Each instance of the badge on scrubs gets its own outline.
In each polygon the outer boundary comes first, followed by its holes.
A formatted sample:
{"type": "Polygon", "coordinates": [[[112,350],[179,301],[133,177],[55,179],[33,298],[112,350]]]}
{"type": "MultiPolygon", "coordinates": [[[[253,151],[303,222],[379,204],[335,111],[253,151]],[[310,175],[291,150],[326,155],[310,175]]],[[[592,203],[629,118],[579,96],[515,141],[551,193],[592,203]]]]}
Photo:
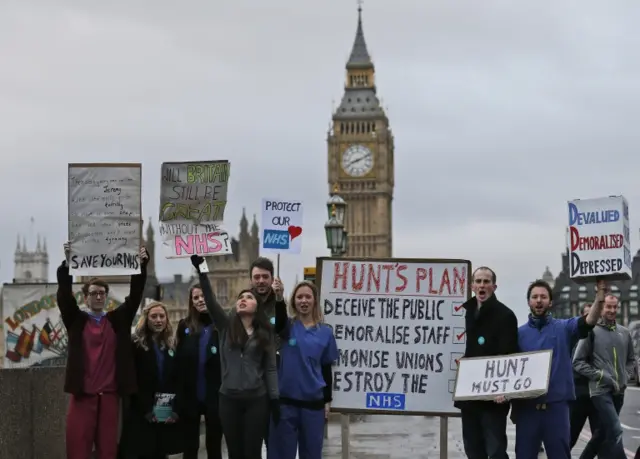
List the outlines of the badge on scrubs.
{"type": "Polygon", "coordinates": [[[290,338],[288,342],[289,344],[289,346],[295,346],[297,342],[295,338],[290,338]]]}
{"type": "Polygon", "coordinates": [[[210,350],[212,354],[215,354],[213,355],[217,354],[217,350],[216,346],[211,346],[210,350]]]}
{"type": "Polygon", "coordinates": [[[483,336],[479,336],[481,337],[478,337],[477,341],[479,345],[484,345],[485,341],[485,338],[483,336]]]}
{"type": "Polygon", "coordinates": [[[172,357],[174,356],[174,352],[173,350],[169,350],[168,353],[169,356],[172,357]]]}
{"type": "Polygon", "coordinates": [[[270,319],[270,323],[271,325],[275,325],[275,317],[271,317],[270,319]]]}

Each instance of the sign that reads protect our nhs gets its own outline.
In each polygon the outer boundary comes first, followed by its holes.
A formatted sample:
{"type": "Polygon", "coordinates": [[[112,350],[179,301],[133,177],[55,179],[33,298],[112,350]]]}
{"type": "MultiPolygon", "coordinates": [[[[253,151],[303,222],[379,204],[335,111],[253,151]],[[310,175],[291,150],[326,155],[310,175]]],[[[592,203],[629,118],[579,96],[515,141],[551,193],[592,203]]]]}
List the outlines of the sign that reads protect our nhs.
{"type": "Polygon", "coordinates": [[[626,199],[621,195],[591,199],[570,201],[568,205],[569,229],[570,272],[571,278],[611,277],[630,278],[632,260],[630,246],[629,213],[626,199]]]}

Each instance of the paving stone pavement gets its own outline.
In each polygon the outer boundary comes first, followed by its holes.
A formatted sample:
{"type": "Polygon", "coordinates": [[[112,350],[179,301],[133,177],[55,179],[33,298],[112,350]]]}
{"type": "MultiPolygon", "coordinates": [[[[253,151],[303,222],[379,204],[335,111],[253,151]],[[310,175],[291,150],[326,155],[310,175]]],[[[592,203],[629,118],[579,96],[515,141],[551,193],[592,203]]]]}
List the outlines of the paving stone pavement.
{"type": "MultiPolygon", "coordinates": [[[[429,417],[389,416],[368,416],[364,421],[352,422],[350,426],[350,459],[436,459],[440,457],[439,437],[440,427],[439,418],[429,417]]],[[[450,418],[448,424],[448,459],[462,459],[466,457],[463,449],[460,418],[450,418]]],[[[339,423],[329,423],[328,438],[326,438],[323,457],[327,459],[341,459],[341,432],[339,423]]],[[[507,431],[510,458],[515,459],[515,426],[509,421],[507,431]]],[[[572,457],[578,458],[587,443],[582,437],[572,452],[572,457]]],[[[202,446],[199,458],[206,459],[206,453],[202,446]]],[[[546,455],[542,452],[540,459],[546,459],[546,455]]],[[[180,458],[182,455],[178,455],[171,458],[180,458]]],[[[263,459],[266,459],[266,453],[263,453],[263,459]]],[[[226,450],[223,458],[227,459],[226,450]]]]}

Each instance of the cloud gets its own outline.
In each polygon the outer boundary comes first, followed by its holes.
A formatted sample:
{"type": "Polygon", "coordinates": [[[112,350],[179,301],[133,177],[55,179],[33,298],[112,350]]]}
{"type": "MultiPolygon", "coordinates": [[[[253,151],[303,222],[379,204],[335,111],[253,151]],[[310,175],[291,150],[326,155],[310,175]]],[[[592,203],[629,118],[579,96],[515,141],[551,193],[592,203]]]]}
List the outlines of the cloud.
{"type": "MultiPolygon", "coordinates": [[[[286,0],[263,4],[245,0],[220,5],[197,0],[184,4],[161,1],[78,3],[7,2],[0,7],[0,101],[0,149],[5,170],[0,275],[10,281],[15,234],[46,233],[55,263],[66,232],[66,164],[78,161],[139,161],[143,163],[145,216],[157,215],[160,164],[164,161],[228,158],[232,163],[232,184],[229,191],[228,226],[235,229],[244,206],[250,215],[258,210],[262,196],[303,198],[307,230],[301,257],[283,257],[283,273],[288,286],[317,256],[326,254],[323,229],[328,186],[326,179],[326,136],[333,102],[341,98],[345,62],[353,42],[356,23],[355,7],[333,0],[312,5],[286,0]],[[29,217],[36,217],[36,226],[30,230],[29,217]]],[[[639,7],[631,2],[534,2],[515,4],[501,0],[478,2],[425,2],[369,0],[364,11],[365,36],[377,67],[377,88],[387,108],[396,140],[396,185],[394,201],[394,253],[398,256],[459,256],[496,267],[502,295],[520,308],[525,287],[549,265],[557,272],[563,247],[566,200],[622,193],[629,199],[634,226],[634,203],[640,201],[636,183],[640,132],[636,127],[640,107],[640,67],[637,62],[639,7]]],[[[157,267],[163,276],[189,270],[188,263],[162,260],[157,267]]]]}

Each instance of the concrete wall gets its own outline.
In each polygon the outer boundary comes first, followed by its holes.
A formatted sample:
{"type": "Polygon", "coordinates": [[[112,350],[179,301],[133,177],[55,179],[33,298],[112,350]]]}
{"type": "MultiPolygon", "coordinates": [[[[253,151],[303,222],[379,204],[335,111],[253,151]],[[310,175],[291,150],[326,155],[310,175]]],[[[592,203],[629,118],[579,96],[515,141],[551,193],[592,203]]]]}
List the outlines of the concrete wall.
{"type": "Polygon", "coordinates": [[[63,391],[65,369],[61,367],[50,367],[48,368],[6,369],[0,370],[0,457],[15,459],[65,459],[65,418],[68,400],[63,391]]]}

